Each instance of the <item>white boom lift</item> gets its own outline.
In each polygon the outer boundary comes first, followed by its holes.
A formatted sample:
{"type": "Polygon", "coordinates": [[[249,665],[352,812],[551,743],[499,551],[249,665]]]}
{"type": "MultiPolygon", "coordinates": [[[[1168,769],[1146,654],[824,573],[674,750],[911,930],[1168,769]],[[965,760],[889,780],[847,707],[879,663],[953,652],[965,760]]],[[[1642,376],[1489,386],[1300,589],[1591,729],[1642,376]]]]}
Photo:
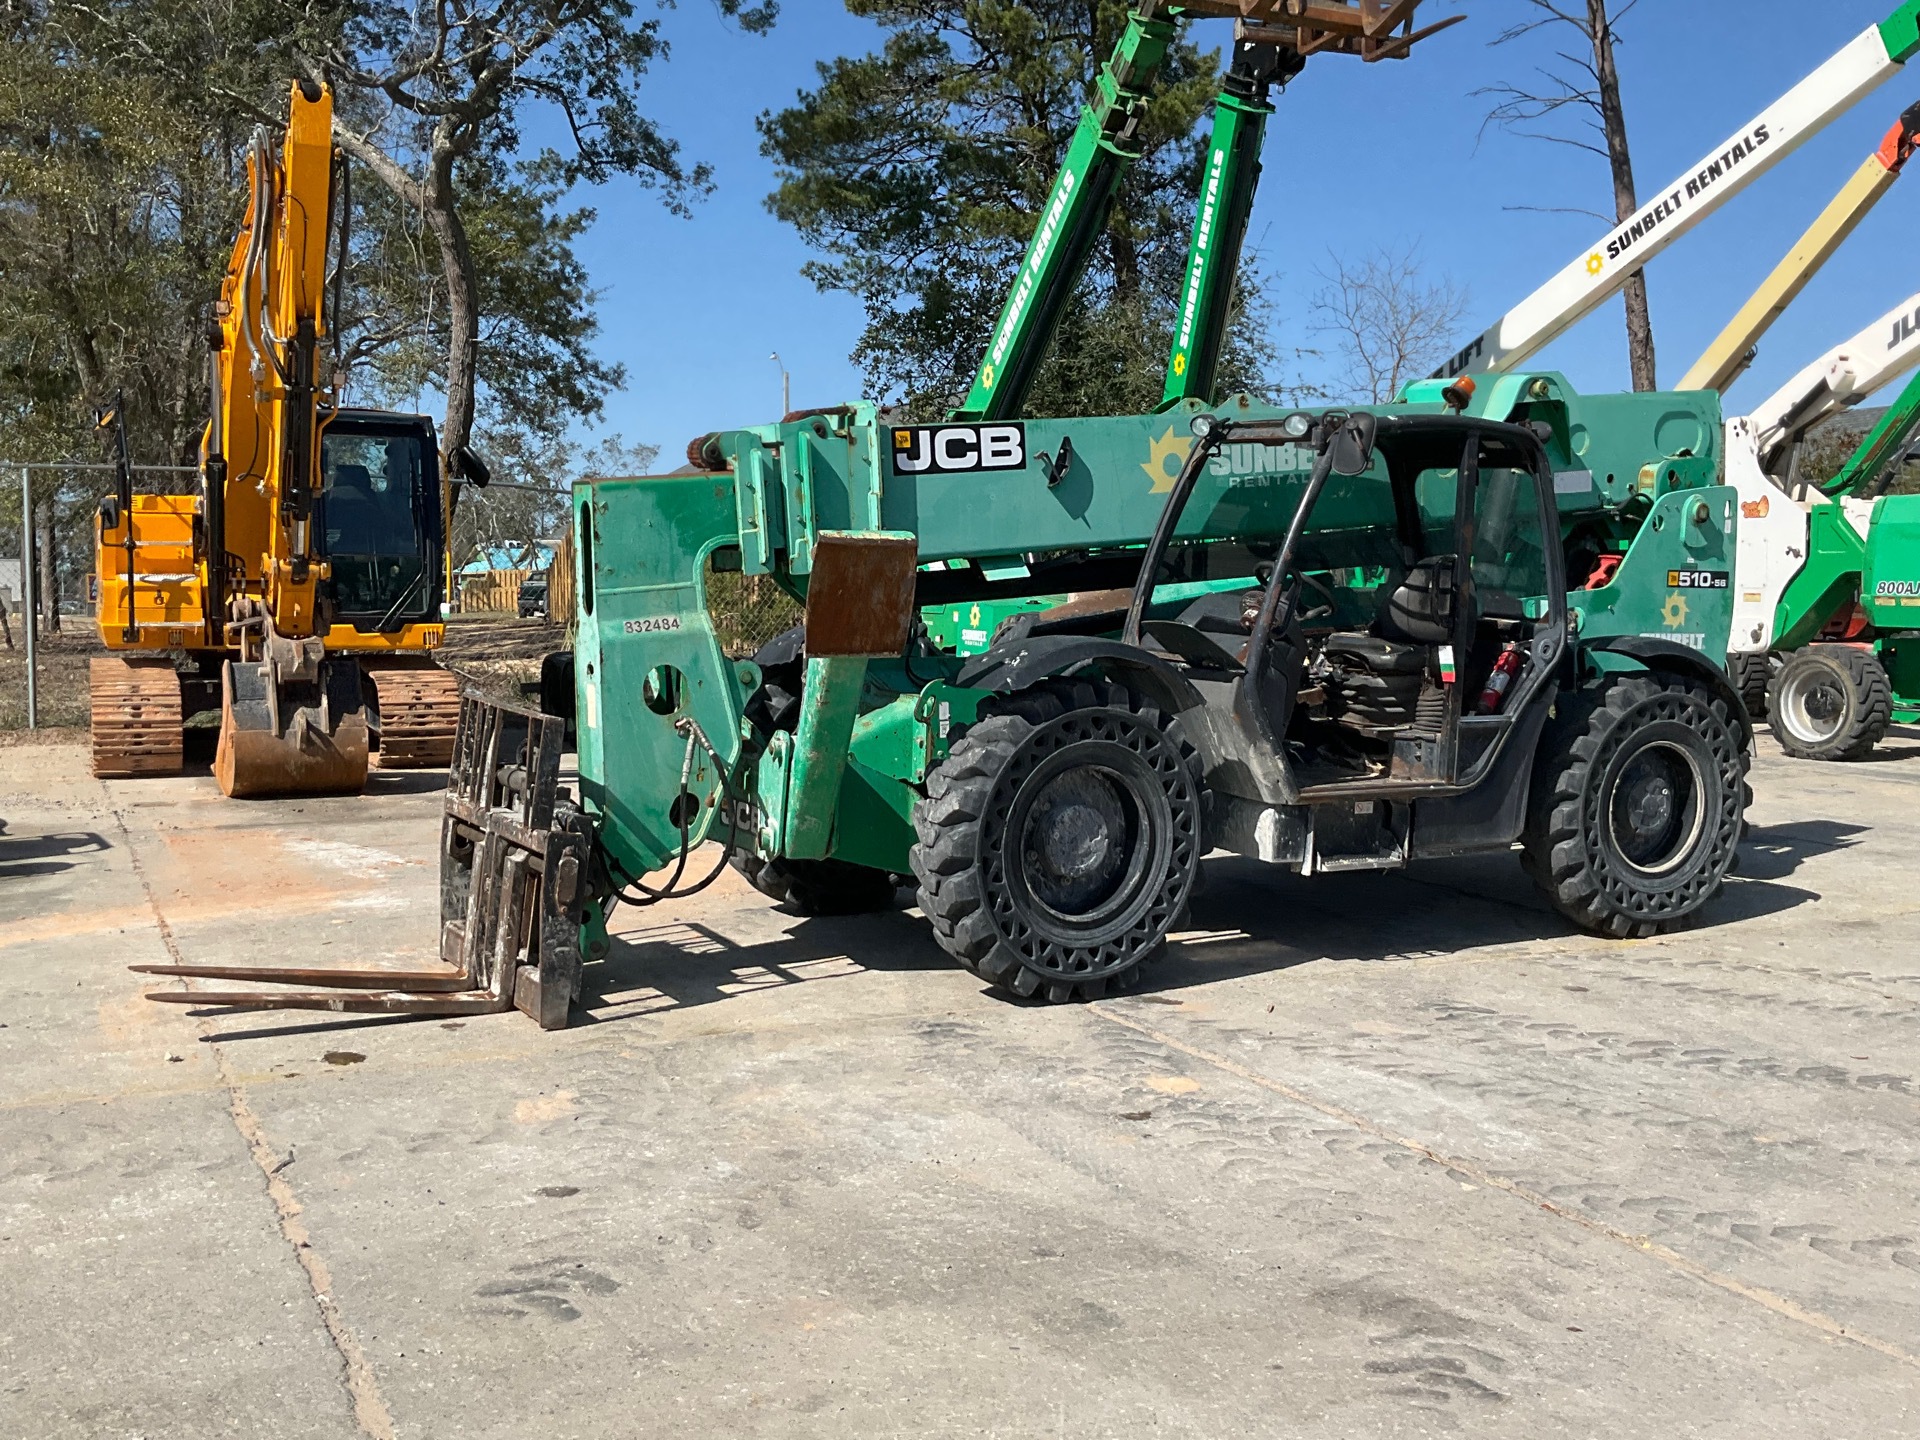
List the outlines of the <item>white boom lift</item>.
{"type": "Polygon", "coordinates": [[[1682,391],[1708,389],[1726,391],[1753,361],[1758,341],[1899,179],[1920,138],[1920,103],[1909,107],[1887,133],[1878,149],[1868,157],[1732,320],[1674,388],[1682,391]]]}
{"type": "MultiPolygon", "coordinates": [[[[1812,503],[1837,503],[1825,495],[1795,496],[1794,461],[1801,442],[1818,425],[1849,410],[1920,365],[1920,294],[1915,294],[1852,338],[1801,370],[1747,415],[1728,420],[1726,427],[1726,483],[1737,487],[1741,504],[1736,557],[1734,618],[1730,644],[1732,655],[1765,657],[1773,644],[1775,618],[1786,588],[1806,561],[1809,528],[1808,509],[1812,503]]],[[[1864,536],[1871,501],[1838,500],[1856,530],[1864,536]]]]}
{"type": "Polygon", "coordinates": [[[1617,292],[1635,272],[1901,70],[1920,49],[1920,0],[1906,0],[1889,17],[1868,29],[1658,193],[1631,218],[1615,226],[1445,364],[1437,375],[1449,379],[1466,373],[1499,374],[1518,367],[1617,292]]]}

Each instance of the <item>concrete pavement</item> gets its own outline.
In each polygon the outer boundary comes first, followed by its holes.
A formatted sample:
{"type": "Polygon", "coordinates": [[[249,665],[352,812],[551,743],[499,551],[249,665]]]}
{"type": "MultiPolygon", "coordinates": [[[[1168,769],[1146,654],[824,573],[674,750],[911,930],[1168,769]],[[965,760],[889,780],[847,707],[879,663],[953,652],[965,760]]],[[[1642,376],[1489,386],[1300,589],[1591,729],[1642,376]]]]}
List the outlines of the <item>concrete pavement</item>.
{"type": "Polygon", "coordinates": [[[546,1035],[516,1014],[454,1022],[200,1013],[141,1001],[140,961],[418,963],[433,952],[437,778],[378,774],[366,799],[223,802],[207,777],[100,783],[77,747],[0,748],[0,1435],[196,1437],[1003,1436],[1850,1436],[1906,1433],[1920,1403],[1920,894],[1909,859],[1920,836],[1920,736],[1904,734],[1873,763],[1833,768],[1787,761],[1764,739],[1744,870],[1702,929],[1656,942],[1604,942],[1570,934],[1504,859],[1308,881],[1217,858],[1188,933],[1136,994],[1086,1007],[1019,1007],[991,996],[936,951],[916,913],[800,921],[728,879],[684,906],[620,914],[615,954],[590,972],[589,1023],[546,1035]]]}

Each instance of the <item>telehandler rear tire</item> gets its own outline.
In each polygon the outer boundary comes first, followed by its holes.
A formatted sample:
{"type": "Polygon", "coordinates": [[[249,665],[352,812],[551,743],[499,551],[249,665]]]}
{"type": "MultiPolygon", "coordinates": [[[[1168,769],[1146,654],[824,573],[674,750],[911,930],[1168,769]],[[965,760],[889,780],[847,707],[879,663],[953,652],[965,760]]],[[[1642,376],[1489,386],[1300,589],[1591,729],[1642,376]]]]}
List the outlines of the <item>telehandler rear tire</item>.
{"type": "Polygon", "coordinates": [[[1157,955],[1188,902],[1204,848],[1202,790],[1195,768],[1164,716],[1119,688],[1082,681],[1056,681],[1005,700],[972,727],[928,778],[926,797],[915,805],[916,844],[910,854],[922,905],[941,947],[984,980],[1016,996],[1060,1002],[1095,999],[1135,982],[1142,964],[1157,955]]]}
{"type": "Polygon", "coordinates": [[[1845,645],[1814,645],[1789,653],[1768,688],[1766,718],[1776,739],[1789,756],[1808,760],[1847,761],[1865,759],[1885,736],[1893,715],[1890,680],[1877,657],[1867,650],[1845,645]]]}
{"type": "Polygon", "coordinates": [[[764,859],[748,854],[735,854],[731,863],[759,893],[806,916],[864,914],[892,908],[899,883],[891,873],[837,860],[764,859]]]}
{"type": "Polygon", "coordinates": [[[1724,696],[1700,681],[1669,674],[1622,674],[1561,702],[1559,719],[1543,739],[1536,763],[1524,842],[1526,867],[1559,911],[1585,931],[1622,938],[1644,938],[1681,927],[1719,894],[1735,860],[1748,799],[1746,729],[1724,696]]]}

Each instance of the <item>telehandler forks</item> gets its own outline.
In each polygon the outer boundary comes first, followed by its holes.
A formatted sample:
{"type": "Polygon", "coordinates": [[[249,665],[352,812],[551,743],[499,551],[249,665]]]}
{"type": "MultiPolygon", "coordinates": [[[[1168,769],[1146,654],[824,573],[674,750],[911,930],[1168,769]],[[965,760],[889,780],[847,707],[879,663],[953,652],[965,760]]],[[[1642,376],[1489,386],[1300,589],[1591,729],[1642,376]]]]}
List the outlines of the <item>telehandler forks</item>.
{"type": "Polygon", "coordinates": [[[443,1015],[498,1013],[516,1007],[547,1028],[561,1028],[580,985],[579,937],[589,852],[587,835],[559,784],[565,721],[471,695],[462,698],[442,828],[440,968],[421,971],[242,966],[148,965],[131,967],[136,973],[183,978],[313,986],[313,990],[156,991],[146,997],[160,1002],[245,1009],[300,1009],[355,1013],[443,1015]]]}

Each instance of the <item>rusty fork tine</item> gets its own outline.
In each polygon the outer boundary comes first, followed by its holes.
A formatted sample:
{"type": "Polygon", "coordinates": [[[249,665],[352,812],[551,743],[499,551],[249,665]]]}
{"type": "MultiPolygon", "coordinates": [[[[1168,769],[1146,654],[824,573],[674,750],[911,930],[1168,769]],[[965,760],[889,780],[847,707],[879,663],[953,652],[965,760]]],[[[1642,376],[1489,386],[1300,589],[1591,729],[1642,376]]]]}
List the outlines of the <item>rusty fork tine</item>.
{"type": "Polygon", "coordinates": [[[441,1015],[489,1014],[508,1008],[501,998],[482,991],[431,994],[403,991],[375,992],[238,992],[149,991],[144,998],[158,1002],[223,1008],[234,1010],[299,1009],[351,1013],[379,1013],[441,1015]]]}
{"type": "Polygon", "coordinates": [[[270,982],[335,988],[387,991],[457,992],[471,988],[471,977],[454,970],[416,972],[412,971],[260,967],[136,965],[128,968],[138,974],[230,981],[270,982]]]}

